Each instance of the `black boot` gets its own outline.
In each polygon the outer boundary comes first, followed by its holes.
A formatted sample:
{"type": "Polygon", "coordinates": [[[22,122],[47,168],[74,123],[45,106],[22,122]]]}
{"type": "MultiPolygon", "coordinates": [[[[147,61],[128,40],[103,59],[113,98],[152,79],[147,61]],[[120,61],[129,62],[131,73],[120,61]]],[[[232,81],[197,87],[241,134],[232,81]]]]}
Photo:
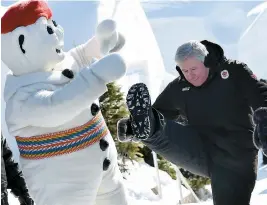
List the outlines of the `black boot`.
{"type": "Polygon", "coordinates": [[[152,114],[151,102],[149,93],[148,89],[145,84],[141,83],[138,83],[134,85],[129,89],[126,99],[128,108],[131,115],[131,125],[133,133],[135,137],[136,138],[140,140],[144,140],[148,138],[151,135],[152,131],[152,127],[151,120],[153,113],[152,114]]]}

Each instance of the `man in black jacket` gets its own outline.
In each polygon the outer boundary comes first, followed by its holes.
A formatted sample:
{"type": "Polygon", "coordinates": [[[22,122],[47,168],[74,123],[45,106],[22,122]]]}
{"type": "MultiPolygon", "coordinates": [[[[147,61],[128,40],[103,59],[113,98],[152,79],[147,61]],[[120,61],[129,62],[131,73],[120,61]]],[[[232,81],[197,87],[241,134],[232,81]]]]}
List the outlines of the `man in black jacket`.
{"type": "Polygon", "coordinates": [[[34,203],[29,194],[22,173],[19,169],[19,165],[13,159],[12,153],[6,141],[6,138],[5,140],[1,134],[1,204],[4,205],[8,205],[8,194],[7,189],[11,189],[11,191],[18,199],[21,205],[34,205],[34,203]]]}
{"type": "Polygon", "coordinates": [[[140,140],[150,148],[175,164],[199,175],[211,177],[214,205],[248,205],[255,185],[257,169],[257,155],[258,151],[253,144],[254,122],[256,124],[254,139],[255,144],[258,148],[262,148],[264,152],[267,151],[267,125],[266,121],[267,93],[267,86],[258,80],[246,64],[227,59],[222,48],[216,44],[205,40],[200,42],[194,41],[187,42],[178,48],[175,59],[180,77],[170,83],[151,106],[149,92],[145,85],[141,83],[133,85],[128,92],[127,99],[127,105],[130,112],[130,119],[123,119],[118,122],[118,137],[120,141],[140,140]],[[253,123],[252,110],[256,110],[253,123]]]}

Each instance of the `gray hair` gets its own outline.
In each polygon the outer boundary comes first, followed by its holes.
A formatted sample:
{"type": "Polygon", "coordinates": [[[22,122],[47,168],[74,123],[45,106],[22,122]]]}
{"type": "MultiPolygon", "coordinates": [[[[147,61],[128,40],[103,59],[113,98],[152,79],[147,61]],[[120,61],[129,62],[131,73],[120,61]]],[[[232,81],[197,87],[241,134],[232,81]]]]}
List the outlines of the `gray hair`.
{"type": "Polygon", "coordinates": [[[179,46],[176,52],[175,57],[175,62],[179,64],[185,60],[189,57],[194,57],[201,61],[202,62],[204,62],[205,57],[208,55],[208,52],[206,48],[203,44],[198,41],[194,40],[192,40],[179,46]]]}

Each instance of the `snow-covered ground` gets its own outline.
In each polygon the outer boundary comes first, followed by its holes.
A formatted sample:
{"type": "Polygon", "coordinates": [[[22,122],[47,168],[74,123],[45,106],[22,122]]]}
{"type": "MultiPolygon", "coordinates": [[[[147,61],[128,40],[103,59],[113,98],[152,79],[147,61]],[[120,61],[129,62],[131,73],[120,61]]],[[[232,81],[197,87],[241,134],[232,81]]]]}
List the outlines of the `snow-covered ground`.
{"type": "MultiPolygon", "coordinates": [[[[129,195],[130,205],[161,205],[165,204],[168,205],[177,205],[180,199],[180,195],[179,188],[177,180],[172,180],[170,176],[165,172],[159,171],[160,180],[162,191],[162,199],[151,190],[157,186],[157,173],[155,169],[144,163],[136,163],[132,164],[129,162],[130,173],[124,174],[125,179],[126,178],[125,182],[129,195]]],[[[267,165],[262,166],[262,156],[260,153],[259,162],[258,179],[252,196],[251,205],[266,205],[267,199],[267,165]]],[[[19,205],[17,199],[10,194],[9,199],[10,205],[19,205]]],[[[185,197],[189,196],[190,191],[183,187],[182,188],[182,196],[185,197]]],[[[213,205],[212,200],[207,200],[209,201],[199,203],[205,205],[213,205]]],[[[210,185],[206,187],[210,190],[210,185]]]]}

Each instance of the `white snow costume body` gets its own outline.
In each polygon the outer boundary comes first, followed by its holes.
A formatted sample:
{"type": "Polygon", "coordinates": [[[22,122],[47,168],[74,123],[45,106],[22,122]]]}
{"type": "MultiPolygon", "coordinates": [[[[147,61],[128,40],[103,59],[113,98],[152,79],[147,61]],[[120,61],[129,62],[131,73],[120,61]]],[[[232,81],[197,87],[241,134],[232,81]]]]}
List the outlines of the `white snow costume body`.
{"type": "Polygon", "coordinates": [[[96,35],[85,43],[74,48],[67,53],[63,52],[63,30],[52,18],[52,13],[46,1],[31,0],[17,2],[8,9],[1,19],[2,60],[12,72],[7,76],[4,94],[4,98],[6,102],[6,121],[10,134],[16,138],[20,152],[20,161],[25,179],[31,195],[37,205],[127,205],[127,195],[122,181],[122,177],[117,164],[117,153],[115,145],[99,109],[98,105],[94,103],[98,98],[107,91],[106,84],[121,78],[126,73],[126,64],[119,54],[108,54],[112,51],[118,51],[124,44],[124,37],[117,32],[115,22],[111,20],[106,20],[100,23],[96,30],[96,35]],[[93,62],[93,58],[101,59],[93,62]]]}

